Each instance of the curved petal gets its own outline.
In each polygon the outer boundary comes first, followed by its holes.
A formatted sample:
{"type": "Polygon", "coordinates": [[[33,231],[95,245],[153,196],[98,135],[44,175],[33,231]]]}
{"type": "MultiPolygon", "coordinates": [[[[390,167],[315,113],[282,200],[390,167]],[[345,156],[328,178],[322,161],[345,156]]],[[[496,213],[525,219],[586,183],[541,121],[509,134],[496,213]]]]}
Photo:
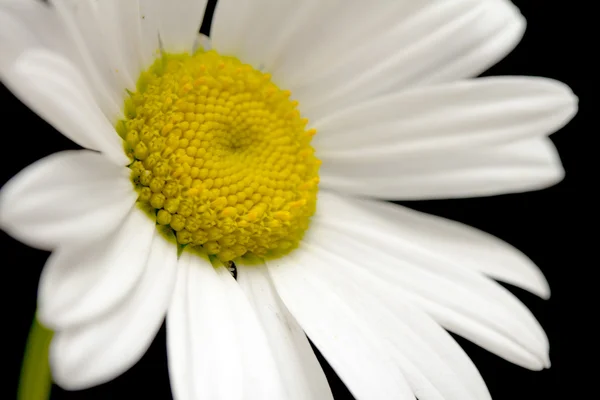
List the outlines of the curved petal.
{"type": "Polygon", "coordinates": [[[155,9],[159,16],[159,25],[160,39],[164,50],[171,53],[191,52],[203,20],[207,0],[175,0],[168,2],[160,0],[153,0],[155,9]]]}
{"type": "Polygon", "coordinates": [[[416,153],[411,156],[390,155],[359,159],[353,158],[332,161],[323,157],[323,164],[320,174],[321,186],[331,190],[377,198],[403,200],[460,198],[495,195],[544,189],[559,182],[564,178],[564,171],[555,147],[549,138],[537,138],[489,148],[473,148],[462,151],[449,152],[445,154],[416,153]]]}
{"type": "Polygon", "coordinates": [[[64,54],[72,53],[72,49],[56,15],[48,5],[36,0],[5,0],[0,3],[0,40],[2,47],[0,54],[0,77],[4,77],[7,70],[23,51],[34,48],[45,48],[54,50],[59,53],[64,54]]]}
{"type": "Polygon", "coordinates": [[[43,49],[34,49],[24,52],[12,66],[8,75],[7,85],[21,100],[68,138],[85,147],[103,152],[110,159],[120,165],[125,165],[130,162],[123,149],[122,142],[115,129],[102,113],[89,91],[84,79],[79,73],[75,66],[62,56],[43,49]]]}
{"type": "MultiPolygon", "coordinates": [[[[150,66],[145,64],[145,58],[143,53],[141,24],[143,20],[140,10],[139,0],[103,0],[96,3],[96,11],[99,30],[95,34],[101,36],[106,57],[110,57],[111,66],[115,68],[115,78],[121,88],[125,88],[136,91],[136,83],[142,70],[150,66]]],[[[152,50],[156,53],[158,46],[152,50]]]]}
{"type": "Polygon", "coordinates": [[[333,399],[326,377],[304,333],[301,328],[282,302],[274,287],[264,263],[250,262],[239,259],[236,263],[237,271],[237,281],[244,292],[257,315],[266,334],[285,386],[287,390],[286,400],[322,400],[333,399]]]}
{"type": "MultiPolygon", "coordinates": [[[[380,225],[388,231],[393,228],[393,234],[405,238],[420,252],[429,253],[452,261],[456,264],[482,273],[495,279],[514,285],[546,299],[550,298],[550,288],[542,272],[526,255],[507,243],[487,233],[458,222],[420,212],[387,202],[364,199],[343,199],[348,214],[356,215],[358,209],[362,210],[358,222],[369,219],[369,225],[376,227],[380,225]]],[[[342,200],[329,193],[321,193],[319,200],[324,210],[340,209],[342,200]]]]}
{"type": "MultiPolygon", "coordinates": [[[[316,119],[334,112],[341,107],[353,104],[379,94],[395,92],[402,89],[436,82],[433,76],[454,62],[460,61],[461,57],[479,47],[497,32],[521,18],[515,8],[502,1],[460,0],[444,2],[413,2],[403,14],[403,18],[387,20],[392,22],[381,35],[371,37],[366,35],[361,44],[351,42],[345,44],[345,56],[338,57],[332,49],[330,58],[335,57],[330,68],[317,69],[306,66],[302,62],[296,61],[306,71],[325,71],[317,76],[306,75],[304,82],[290,83],[283,81],[300,103],[302,113],[310,119],[316,119]]],[[[465,71],[466,76],[488,63],[475,64],[465,71]]],[[[308,60],[320,58],[309,56],[308,60]]],[[[274,73],[275,80],[278,75],[274,73]]]]}
{"type": "Polygon", "coordinates": [[[167,343],[169,370],[174,397],[181,400],[210,399],[286,399],[284,387],[266,337],[259,321],[243,293],[229,272],[223,267],[214,267],[200,256],[184,251],[180,257],[178,277],[172,303],[167,313],[167,343]],[[231,381],[231,377],[235,377],[235,385],[231,381]]]}
{"type": "Polygon", "coordinates": [[[464,36],[465,40],[459,50],[451,46],[442,46],[441,51],[445,53],[440,61],[430,73],[419,80],[418,85],[424,85],[445,82],[476,76],[493,66],[507,55],[519,44],[526,30],[526,21],[517,8],[510,0],[495,0],[497,4],[490,4],[483,15],[473,27],[473,34],[464,36]],[[454,56],[450,53],[455,51],[454,56]]]}
{"type": "Polygon", "coordinates": [[[141,38],[139,51],[141,56],[142,64],[146,69],[161,55],[159,34],[160,12],[160,0],[147,0],[141,1],[137,0],[136,2],[138,6],[139,18],[140,38],[141,38]]]}
{"type": "Polygon", "coordinates": [[[306,240],[312,244],[326,245],[327,251],[351,261],[354,266],[375,275],[404,292],[405,296],[427,312],[446,328],[467,338],[477,344],[512,362],[530,369],[541,369],[549,366],[548,353],[548,340],[542,328],[526,307],[500,285],[459,264],[454,260],[421,248],[396,231],[393,224],[343,201],[329,202],[320,200],[320,209],[306,240]]]}
{"type": "Polygon", "coordinates": [[[299,249],[284,257],[266,261],[271,276],[276,289],[288,309],[355,397],[362,400],[373,399],[415,399],[398,365],[397,353],[391,354],[389,347],[367,322],[358,317],[351,307],[335,294],[331,287],[305,273],[303,260],[298,259],[299,249]]]}
{"type": "Polygon", "coordinates": [[[137,196],[128,177],[129,169],[122,167],[118,167],[106,160],[100,153],[85,151],[67,151],[54,154],[36,162],[26,168],[3,187],[0,196],[0,225],[7,233],[30,246],[45,249],[52,249],[60,245],[78,243],[104,237],[116,228],[134,204],[137,196]]]}
{"type": "MultiPolygon", "coordinates": [[[[112,124],[122,117],[123,102],[126,95],[126,88],[135,89],[135,82],[125,73],[126,68],[123,62],[123,55],[122,42],[108,41],[106,36],[107,28],[101,22],[101,10],[105,6],[99,6],[99,2],[91,0],[53,0],[52,5],[75,49],[75,59],[81,70],[87,79],[97,104],[112,124]]],[[[114,23],[109,24],[114,28],[114,23]]]]}
{"type": "Polygon", "coordinates": [[[43,324],[55,330],[64,330],[93,320],[106,314],[132,293],[142,276],[151,250],[152,240],[156,224],[141,210],[133,208],[116,232],[102,239],[90,242],[86,245],[63,245],[51,254],[42,273],[38,295],[38,317],[43,324]]]}
{"type": "Polygon", "coordinates": [[[509,1],[463,0],[440,3],[432,0],[407,2],[377,1],[373,2],[328,0],[296,2],[289,0],[274,3],[266,0],[245,1],[220,0],[216,6],[212,35],[216,49],[223,53],[235,55],[254,66],[272,73],[276,82],[291,91],[303,107],[303,112],[311,117],[329,113],[339,103],[352,103],[377,93],[395,90],[424,82],[440,82],[475,75],[496,62],[514,48],[522,36],[525,23],[518,11],[509,1]]]}
{"type": "Polygon", "coordinates": [[[369,159],[387,156],[400,157],[433,153],[443,154],[449,151],[496,144],[548,135],[560,129],[572,119],[577,110],[577,99],[569,87],[562,83],[551,79],[532,77],[490,77],[454,82],[441,85],[411,89],[392,95],[369,100],[314,121],[314,125],[319,131],[313,142],[324,162],[350,158],[369,159]]]}
{"type": "MultiPolygon", "coordinates": [[[[121,58],[116,56],[124,41],[115,46],[103,40],[105,32],[98,25],[96,5],[88,0],[79,1],[71,0],[54,0],[51,5],[35,0],[5,0],[0,6],[0,35],[3,45],[0,55],[0,74],[4,80],[12,81],[9,69],[23,51],[35,49],[45,49],[69,60],[80,69],[78,73],[85,77],[87,86],[91,89],[95,102],[109,119],[113,122],[121,115],[124,87],[118,85],[115,79],[119,74],[112,73],[120,68],[124,71],[123,67],[116,64],[109,67],[110,63],[121,58]],[[110,56],[105,56],[105,50],[109,50],[110,56]]],[[[129,3],[137,0],[130,0],[125,8],[130,9],[129,3]]],[[[129,15],[126,11],[118,17],[129,15]]],[[[113,26],[112,19],[108,18],[113,26]]]]}
{"type": "Polygon", "coordinates": [[[165,2],[130,0],[124,2],[117,0],[106,0],[99,2],[91,0],[53,0],[51,6],[35,0],[9,0],[0,5],[0,38],[5,38],[0,56],[0,73],[16,59],[21,52],[33,48],[45,48],[65,57],[79,69],[79,74],[84,77],[95,102],[112,124],[122,117],[123,101],[126,95],[125,89],[134,90],[141,70],[147,68],[160,53],[158,34],[158,22],[153,11],[165,2]]]}
{"type": "Polygon", "coordinates": [[[306,43],[300,50],[296,46],[306,34],[316,35],[320,30],[306,29],[307,26],[326,27],[325,22],[332,13],[340,10],[342,2],[338,0],[308,0],[300,2],[292,0],[283,0],[275,2],[267,0],[222,0],[217,3],[214,14],[211,31],[211,37],[215,49],[223,54],[233,55],[259,69],[263,69],[272,73],[275,69],[275,62],[281,58],[297,53],[306,55],[306,51],[310,43],[306,43]]]}
{"type": "MultiPolygon", "coordinates": [[[[380,285],[378,280],[366,274],[356,273],[350,261],[311,245],[305,243],[294,254],[294,260],[288,263],[283,262],[274,268],[280,277],[274,281],[290,279],[287,275],[296,276],[301,275],[305,278],[297,283],[304,289],[310,285],[310,294],[316,296],[323,302],[330,301],[330,297],[339,299],[345,306],[336,310],[338,314],[361,321],[374,332],[376,340],[384,345],[397,366],[401,369],[415,396],[422,400],[481,399],[490,398],[484,382],[466,355],[440,327],[401,296],[401,292],[389,285],[380,285]],[[424,328],[433,332],[423,334],[424,328]]],[[[327,248],[327,243],[322,243],[323,247],[327,248]]]]}
{"type": "Polygon", "coordinates": [[[172,292],[177,274],[177,247],[163,238],[161,233],[155,230],[147,266],[139,282],[124,301],[108,314],[84,325],[57,332],[53,338],[50,353],[50,360],[53,378],[62,388],[70,390],[79,390],[104,383],[115,378],[133,366],[144,354],[152,342],[161,325],[171,300],[172,292]]]}

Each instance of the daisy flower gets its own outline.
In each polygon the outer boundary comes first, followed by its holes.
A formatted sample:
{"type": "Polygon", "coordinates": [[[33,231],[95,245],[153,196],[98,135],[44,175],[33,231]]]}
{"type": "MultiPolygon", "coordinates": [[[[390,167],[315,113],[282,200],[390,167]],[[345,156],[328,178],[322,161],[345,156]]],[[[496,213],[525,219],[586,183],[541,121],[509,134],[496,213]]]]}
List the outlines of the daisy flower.
{"type": "MultiPolygon", "coordinates": [[[[547,299],[550,290],[540,270],[526,256],[502,241],[467,226],[381,201],[485,196],[544,188],[562,180],[564,170],[548,136],[566,124],[576,112],[576,97],[563,83],[536,77],[473,78],[510,52],[523,35],[525,20],[510,2],[502,0],[405,0],[401,1],[281,0],[218,0],[209,39],[198,34],[207,0],[50,0],[2,0],[0,7],[0,72],[3,83],[28,106],[84,150],[59,152],[30,165],[2,188],[0,208],[1,229],[30,246],[52,251],[41,276],[37,317],[56,333],[49,348],[53,379],[65,389],[82,389],[111,380],[139,361],[166,317],[169,374],[175,399],[327,399],[333,396],[307,339],[307,335],[357,399],[487,399],[491,396],[475,366],[447,331],[454,332],[507,360],[534,371],[550,367],[548,338],[530,311],[493,279],[508,282],[547,299]]],[[[14,134],[23,134],[27,123],[19,124],[14,134]]]]}

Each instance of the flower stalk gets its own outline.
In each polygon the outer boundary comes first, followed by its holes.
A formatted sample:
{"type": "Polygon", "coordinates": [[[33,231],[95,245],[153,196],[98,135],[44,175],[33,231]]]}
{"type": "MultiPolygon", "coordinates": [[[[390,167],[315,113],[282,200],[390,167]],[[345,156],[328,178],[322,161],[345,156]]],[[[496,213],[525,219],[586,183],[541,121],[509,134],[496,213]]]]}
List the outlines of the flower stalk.
{"type": "Polygon", "coordinates": [[[30,331],[25,351],[21,372],[18,390],[17,400],[45,400],[50,398],[52,381],[49,364],[49,348],[51,340],[53,336],[53,332],[41,325],[37,318],[34,318],[30,331]]]}

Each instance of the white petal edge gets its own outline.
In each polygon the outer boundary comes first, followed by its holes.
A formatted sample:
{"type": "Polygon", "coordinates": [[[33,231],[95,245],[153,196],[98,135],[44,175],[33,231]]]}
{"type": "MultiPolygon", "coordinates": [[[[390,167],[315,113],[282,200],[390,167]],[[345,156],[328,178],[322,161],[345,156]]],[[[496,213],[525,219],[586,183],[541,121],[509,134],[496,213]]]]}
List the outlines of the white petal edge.
{"type": "MultiPolygon", "coordinates": [[[[106,36],[105,27],[101,24],[100,9],[108,10],[104,7],[109,3],[103,2],[100,8],[97,1],[90,0],[53,0],[52,5],[61,22],[67,35],[71,41],[75,50],[73,59],[80,67],[80,71],[86,77],[97,104],[111,124],[122,118],[123,102],[126,96],[126,88],[134,89],[134,82],[124,74],[126,67],[122,64],[123,58],[122,43],[117,43],[106,36]]],[[[114,29],[116,21],[111,21],[110,28],[114,29]]]]}
{"type": "Polygon", "coordinates": [[[181,29],[190,15],[173,6],[166,8],[164,1],[148,0],[129,0],[124,3],[119,0],[106,0],[99,2],[92,0],[54,0],[54,6],[78,53],[75,58],[81,66],[93,89],[101,108],[113,123],[122,116],[123,101],[127,94],[126,90],[135,91],[137,80],[141,71],[149,67],[160,53],[159,30],[161,17],[167,18],[167,14],[173,15],[173,8],[181,17],[181,29]]]}
{"type": "Polygon", "coordinates": [[[300,282],[304,285],[313,285],[314,294],[324,303],[329,296],[338,297],[346,307],[338,309],[338,314],[360,320],[374,332],[377,341],[383,344],[405,376],[415,396],[422,400],[445,399],[490,399],[484,382],[469,358],[441,327],[402,296],[402,292],[391,285],[387,285],[368,274],[357,273],[347,260],[328,253],[314,246],[303,243],[294,255],[295,259],[285,265],[285,269],[277,272],[282,275],[291,274],[291,276],[304,275],[306,279],[300,282]]]}
{"type": "Polygon", "coordinates": [[[161,42],[164,50],[170,53],[179,53],[186,52],[191,53],[203,20],[207,0],[173,0],[169,2],[154,0],[155,11],[159,17],[159,29],[161,42]]]}
{"type": "MultiPolygon", "coordinates": [[[[306,46],[310,55],[294,51],[293,56],[302,55],[287,67],[273,73],[274,79],[290,89],[301,105],[303,114],[311,120],[333,113],[337,109],[377,95],[396,92],[402,89],[449,81],[467,77],[486,68],[515,46],[522,34],[524,22],[517,9],[509,1],[460,0],[440,3],[435,1],[400,4],[400,18],[392,18],[393,12],[385,13],[383,19],[388,21],[381,26],[366,32],[360,38],[338,43],[339,48],[327,48],[330,42],[321,40],[336,33],[323,32],[312,40],[322,41],[325,45],[306,46]],[[495,41],[497,35],[506,35],[505,29],[509,30],[510,40],[495,50],[491,59],[473,57],[472,53],[485,46],[488,41],[495,41]],[[458,63],[464,67],[463,57],[474,63],[460,72],[456,67],[449,71],[448,67],[458,63]],[[296,68],[303,79],[288,78],[296,68]],[[322,53],[328,55],[314,54],[312,47],[322,48],[322,53]],[[382,30],[381,34],[370,35],[370,31],[382,30]],[[320,66],[323,61],[329,61],[329,65],[320,66]]],[[[356,20],[369,20],[370,11],[346,21],[351,27],[340,31],[352,31],[356,20]]],[[[334,24],[327,23],[331,28],[336,28],[334,24]]],[[[350,39],[354,36],[346,34],[350,39]]]]}
{"type": "Polygon", "coordinates": [[[417,200],[463,198],[498,195],[539,190],[555,185],[563,179],[565,174],[560,158],[555,147],[548,137],[524,140],[499,146],[466,149],[462,151],[451,151],[447,153],[423,154],[416,153],[407,157],[391,154],[359,158],[348,158],[332,160],[322,156],[323,163],[320,173],[320,187],[330,190],[355,195],[384,199],[405,200],[417,200]]]}
{"type": "Polygon", "coordinates": [[[27,105],[69,139],[85,147],[100,151],[111,160],[119,165],[125,165],[130,162],[123,150],[122,141],[112,124],[108,121],[96,103],[83,77],[72,63],[64,57],[50,51],[42,49],[32,49],[24,52],[14,63],[8,73],[6,83],[9,89],[27,105]]]}
{"type": "Polygon", "coordinates": [[[54,330],[62,330],[74,327],[101,317],[116,307],[132,294],[143,274],[148,262],[156,223],[135,206],[114,233],[104,238],[84,244],[63,245],[51,254],[42,273],[38,294],[38,319],[46,326],[54,330]]]}
{"type": "Polygon", "coordinates": [[[314,221],[307,240],[314,244],[327,243],[326,251],[347,259],[354,265],[378,276],[403,291],[404,295],[429,314],[446,328],[466,338],[509,361],[529,369],[538,370],[549,366],[548,353],[548,340],[542,328],[530,311],[507,290],[473,270],[456,263],[452,260],[413,245],[409,239],[394,231],[394,224],[384,223],[375,216],[363,213],[359,207],[348,208],[343,201],[325,206],[321,200],[321,211],[314,221]]]}
{"type": "Polygon", "coordinates": [[[318,238],[336,242],[323,249],[351,262],[354,266],[376,275],[382,281],[392,285],[414,304],[426,312],[445,328],[460,335],[491,352],[513,363],[532,370],[539,370],[549,367],[548,352],[548,340],[538,322],[531,315],[526,308],[495,282],[487,281],[483,278],[454,271],[439,272],[445,265],[441,263],[432,265],[423,260],[414,263],[416,256],[409,254],[402,248],[393,253],[385,248],[393,245],[388,243],[377,246],[360,236],[353,239],[341,236],[335,231],[320,231],[318,238]]]}
{"type": "Polygon", "coordinates": [[[171,299],[177,271],[177,248],[175,244],[166,240],[157,229],[154,234],[147,265],[139,282],[127,297],[112,311],[106,315],[83,325],[57,332],[53,338],[50,351],[50,360],[52,375],[56,383],[64,389],[71,390],[80,390],[107,382],[115,378],[133,366],[144,354],[149,347],[161,326],[171,299]]]}
{"type": "Polygon", "coordinates": [[[128,168],[115,166],[102,155],[91,151],[84,150],[59,152],[42,159],[27,167],[3,186],[0,196],[0,227],[13,237],[33,247],[50,250],[62,244],[73,244],[89,241],[106,236],[120,224],[133,205],[137,197],[128,176],[129,172],[128,168]]]}
{"type": "Polygon", "coordinates": [[[274,4],[269,0],[245,1],[220,0],[217,5],[213,22],[212,36],[218,51],[237,56],[255,67],[272,73],[276,82],[292,91],[307,108],[348,85],[371,68],[383,68],[383,73],[371,74],[360,87],[350,94],[327,104],[322,108],[334,107],[335,103],[365,98],[362,93],[373,87],[390,91],[417,84],[441,82],[473,76],[492,65],[512,50],[522,37],[526,22],[510,1],[469,0],[450,2],[441,6],[436,1],[403,2],[317,1],[279,1],[274,4]],[[408,62],[401,57],[406,53],[411,53],[408,62]]]}
{"type": "MultiPolygon", "coordinates": [[[[347,206],[348,214],[356,215],[356,209],[363,209],[362,218],[368,219],[371,226],[384,226],[386,230],[409,241],[420,252],[431,253],[449,260],[453,260],[454,264],[474,270],[493,278],[526,290],[544,299],[550,298],[550,288],[541,270],[524,254],[514,247],[498,238],[480,230],[458,222],[420,212],[398,205],[376,200],[345,198],[343,204],[347,206]]],[[[336,196],[330,193],[322,192],[319,199],[320,204],[328,209],[338,209],[342,204],[336,196]]]]}
{"type": "Polygon", "coordinates": [[[390,353],[389,348],[366,322],[357,317],[350,307],[333,293],[330,287],[304,273],[296,256],[298,250],[284,257],[265,261],[276,289],[284,303],[308,336],[355,397],[362,400],[397,399],[414,399],[412,391],[398,367],[395,356],[390,353]]]}
{"type": "Polygon", "coordinates": [[[519,44],[526,30],[527,23],[516,6],[509,0],[496,0],[494,7],[489,7],[484,17],[480,21],[478,32],[485,34],[477,41],[478,45],[471,45],[451,61],[444,63],[443,67],[439,67],[431,74],[419,81],[419,85],[426,85],[477,76],[504,58],[519,44]]]}
{"type": "Polygon", "coordinates": [[[244,294],[229,272],[223,267],[213,267],[208,260],[203,259],[198,255],[184,251],[180,257],[178,276],[172,303],[167,314],[167,344],[169,371],[174,397],[180,400],[192,400],[205,398],[225,400],[236,399],[285,399],[285,390],[266,336],[257,317],[244,294]],[[233,376],[236,384],[231,384],[233,376]]]}
{"type": "Polygon", "coordinates": [[[200,49],[203,49],[204,51],[208,51],[212,49],[212,43],[211,38],[203,34],[198,34],[195,41],[192,51],[195,52],[200,49]]]}
{"type": "Polygon", "coordinates": [[[38,0],[3,0],[0,5],[0,41],[3,45],[0,54],[0,78],[4,75],[7,70],[23,51],[34,48],[45,48],[61,54],[72,54],[72,50],[65,34],[56,15],[50,7],[38,0]]]}
{"type": "MultiPolygon", "coordinates": [[[[34,0],[7,0],[0,7],[0,38],[4,44],[0,57],[0,76],[9,83],[20,78],[10,76],[10,68],[23,52],[28,50],[41,49],[69,60],[78,71],[77,75],[85,79],[85,85],[93,96],[93,101],[106,117],[114,124],[122,115],[124,87],[135,88],[134,80],[139,73],[139,57],[136,40],[139,36],[136,21],[131,19],[137,8],[137,0],[129,1],[116,12],[114,6],[118,0],[110,0],[101,2],[97,5],[87,0],[56,0],[50,5],[34,0]]],[[[95,148],[90,144],[81,143],[82,138],[78,138],[77,143],[88,148],[95,148]]]]}
{"type": "Polygon", "coordinates": [[[310,19],[318,26],[324,15],[328,15],[340,2],[336,0],[308,0],[300,2],[292,0],[283,0],[275,2],[267,0],[222,0],[217,3],[214,14],[211,31],[211,36],[215,49],[223,54],[234,55],[258,69],[264,69],[269,72],[273,72],[275,59],[294,53],[286,50],[294,48],[289,45],[289,41],[296,37],[300,29],[305,31],[310,19]]]}
{"type": "Polygon", "coordinates": [[[125,2],[121,0],[104,0],[97,3],[97,14],[98,24],[101,29],[98,33],[104,37],[102,41],[107,57],[111,58],[112,66],[114,67],[116,80],[120,86],[131,91],[136,91],[136,84],[141,72],[149,66],[144,62],[147,57],[143,54],[141,24],[144,20],[140,14],[140,7],[139,0],[129,0],[125,2]]]}
{"type": "Polygon", "coordinates": [[[319,133],[314,139],[314,145],[324,160],[334,160],[352,157],[358,159],[380,157],[391,155],[399,157],[438,153],[506,143],[512,141],[544,136],[555,132],[567,124],[577,112],[577,98],[568,86],[561,82],[546,78],[514,76],[480,78],[406,90],[392,95],[371,99],[313,121],[319,133]]]}
{"type": "Polygon", "coordinates": [[[148,68],[161,54],[159,36],[160,12],[160,0],[137,0],[139,16],[139,25],[141,41],[139,51],[140,52],[142,65],[148,68]]]}
{"type": "Polygon", "coordinates": [[[237,274],[237,281],[258,316],[270,344],[287,392],[285,399],[290,400],[320,400],[333,399],[326,377],[316,357],[304,332],[282,302],[274,287],[263,262],[248,262],[244,260],[236,260],[237,274]]]}

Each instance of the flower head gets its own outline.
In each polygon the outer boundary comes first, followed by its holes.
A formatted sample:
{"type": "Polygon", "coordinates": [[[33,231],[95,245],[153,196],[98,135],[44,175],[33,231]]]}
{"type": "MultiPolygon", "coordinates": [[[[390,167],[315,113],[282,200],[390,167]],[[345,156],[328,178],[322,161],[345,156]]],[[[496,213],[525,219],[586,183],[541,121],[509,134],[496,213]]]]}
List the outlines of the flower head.
{"type": "Polygon", "coordinates": [[[328,399],[332,393],[305,335],[316,345],[356,398],[486,399],[490,396],[475,366],[445,330],[457,333],[511,362],[536,371],[549,366],[547,335],[529,311],[490,276],[548,298],[549,287],[536,265],[512,247],[475,229],[385,202],[378,199],[428,199],[491,195],[543,188],[562,180],[563,168],[548,135],[561,128],[576,112],[576,99],[568,87],[553,80],[529,77],[472,78],[511,51],[524,31],[524,20],[512,4],[504,0],[411,1],[263,0],[218,0],[210,39],[197,34],[206,5],[205,0],[105,0],[52,0],[49,5],[30,0],[1,0],[0,17],[0,78],[14,94],[84,150],[57,153],[34,163],[4,186],[0,197],[0,224],[7,233],[32,246],[52,251],[40,281],[38,318],[55,332],[49,357],[55,381],[69,390],[87,387],[111,380],[140,360],[166,316],[169,371],[174,395],[177,399],[328,399]]]}
{"type": "Polygon", "coordinates": [[[298,102],[289,99],[290,92],[279,89],[271,80],[269,75],[260,72],[232,57],[224,57],[213,51],[198,50],[194,55],[164,56],[158,59],[148,71],[143,73],[137,85],[139,91],[130,95],[125,104],[126,118],[117,123],[125,140],[126,150],[133,162],[130,166],[141,204],[155,210],[157,223],[169,227],[176,233],[177,243],[199,248],[223,261],[230,261],[249,253],[259,256],[277,256],[287,253],[298,245],[315,210],[317,197],[319,160],[315,158],[310,142],[316,131],[306,127],[308,120],[301,118],[297,108],[298,102]]]}

